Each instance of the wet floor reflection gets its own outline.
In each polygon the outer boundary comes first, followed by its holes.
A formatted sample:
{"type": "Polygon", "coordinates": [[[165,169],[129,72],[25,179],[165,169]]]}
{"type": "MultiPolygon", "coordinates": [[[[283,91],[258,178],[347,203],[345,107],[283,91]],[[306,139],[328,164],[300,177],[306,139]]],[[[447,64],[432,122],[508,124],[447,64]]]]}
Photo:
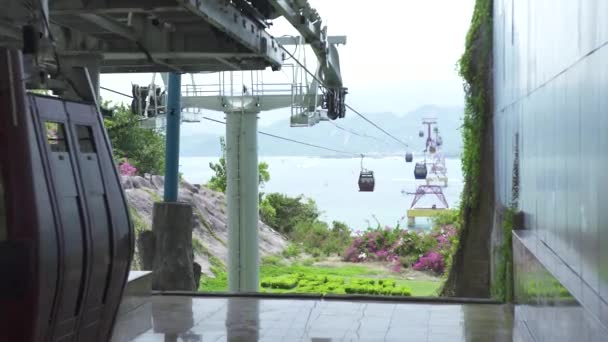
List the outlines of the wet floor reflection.
{"type": "Polygon", "coordinates": [[[259,306],[260,304],[258,300],[253,300],[246,298],[229,298],[227,300],[226,329],[228,341],[233,342],[258,341],[260,336],[259,335],[260,325],[259,327],[260,317],[259,306]]]}
{"type": "Polygon", "coordinates": [[[179,297],[169,305],[165,302],[152,301],[152,320],[154,334],[164,335],[164,342],[202,342],[202,337],[198,334],[192,332],[191,330],[195,325],[193,309],[193,299],[189,297],[179,297]]]}
{"type": "Polygon", "coordinates": [[[307,341],[323,342],[342,341],[511,341],[513,320],[509,306],[482,304],[459,304],[352,301],[303,300],[242,298],[215,298],[172,296],[150,296],[152,328],[142,334],[139,329],[136,333],[129,332],[130,321],[127,314],[119,320],[113,341],[178,342],[228,341],[232,342],[307,341]]]}
{"type": "Polygon", "coordinates": [[[513,321],[512,308],[508,306],[494,307],[478,305],[477,306],[467,305],[461,306],[463,324],[464,322],[463,335],[462,340],[467,341],[482,341],[505,342],[511,342],[513,339],[513,321]]]}

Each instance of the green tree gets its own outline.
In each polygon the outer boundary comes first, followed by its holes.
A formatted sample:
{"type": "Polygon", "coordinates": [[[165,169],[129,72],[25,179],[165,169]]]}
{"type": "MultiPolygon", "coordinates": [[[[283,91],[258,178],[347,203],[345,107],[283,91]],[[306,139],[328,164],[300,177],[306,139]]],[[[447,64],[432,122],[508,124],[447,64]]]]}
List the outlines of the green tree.
{"type": "Polygon", "coordinates": [[[259,165],[259,183],[262,188],[270,179],[269,166],[266,162],[260,162],[259,165]]]}
{"type": "Polygon", "coordinates": [[[105,118],[104,121],[112,144],[114,155],[118,162],[128,158],[130,164],[136,167],[140,173],[149,173],[159,175],[164,174],[165,156],[165,143],[164,138],[159,132],[141,127],[140,122],[142,117],[132,114],[130,110],[125,105],[120,105],[113,108],[114,113],[113,117],[105,118]]]}
{"type": "Polygon", "coordinates": [[[303,196],[291,197],[278,193],[272,193],[265,196],[262,202],[264,206],[271,206],[274,210],[273,215],[268,215],[263,211],[261,211],[261,217],[262,221],[277,230],[285,234],[289,234],[293,232],[297,224],[302,223],[312,223],[318,220],[320,213],[314,201],[310,199],[305,199],[303,196]]]}
{"type": "MultiPolygon", "coordinates": [[[[210,189],[220,192],[225,193],[227,186],[226,158],[225,160],[226,150],[225,139],[222,137],[220,137],[220,146],[222,155],[217,163],[209,163],[209,166],[214,173],[207,185],[210,189]]],[[[269,166],[266,162],[262,162],[258,164],[259,180],[259,184],[262,188],[270,179],[269,166]]],[[[260,197],[263,195],[261,193],[260,197]]]]}
{"type": "Polygon", "coordinates": [[[217,163],[209,163],[209,166],[214,173],[207,185],[212,190],[224,193],[226,191],[227,185],[226,163],[225,156],[225,141],[223,137],[220,137],[220,144],[222,155],[217,163]]]}

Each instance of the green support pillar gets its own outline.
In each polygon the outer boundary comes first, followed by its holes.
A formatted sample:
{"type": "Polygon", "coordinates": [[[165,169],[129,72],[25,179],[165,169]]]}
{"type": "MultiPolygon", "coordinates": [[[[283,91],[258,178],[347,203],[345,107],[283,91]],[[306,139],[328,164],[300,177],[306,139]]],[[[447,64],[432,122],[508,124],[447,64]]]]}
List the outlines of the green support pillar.
{"type": "Polygon", "coordinates": [[[165,165],[164,202],[176,202],[178,197],[179,176],[179,147],[180,135],[181,113],[181,74],[175,73],[170,73],[168,79],[168,95],[167,104],[166,127],[166,146],[165,165]]]}

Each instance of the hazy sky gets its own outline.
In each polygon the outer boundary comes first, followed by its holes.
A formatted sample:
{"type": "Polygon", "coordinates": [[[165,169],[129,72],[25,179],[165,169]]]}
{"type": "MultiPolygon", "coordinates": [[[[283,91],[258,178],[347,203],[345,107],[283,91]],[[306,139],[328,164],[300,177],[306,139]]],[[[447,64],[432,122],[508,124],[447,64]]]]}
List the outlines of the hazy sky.
{"type": "MultiPolygon", "coordinates": [[[[456,62],[463,51],[465,38],[473,9],[474,0],[376,0],[372,2],[361,0],[309,0],[312,6],[317,9],[328,28],[329,35],[347,35],[348,43],[339,48],[344,85],[349,88],[348,103],[362,111],[404,113],[426,104],[453,106],[463,104],[462,82],[455,71],[456,62]]],[[[131,94],[130,83],[148,84],[151,80],[151,74],[131,74],[127,75],[102,75],[101,85],[131,94]]],[[[272,35],[297,34],[285,20],[277,20],[271,30],[272,35]]],[[[288,115],[289,111],[280,111],[274,113],[262,114],[262,126],[288,115]]],[[[128,100],[102,91],[102,96],[116,101],[128,100]]]]}
{"type": "MultiPolygon", "coordinates": [[[[377,0],[372,2],[361,0],[308,0],[321,14],[330,35],[347,35],[348,43],[340,48],[342,73],[345,84],[351,91],[350,102],[365,110],[401,112],[425,104],[450,105],[463,104],[462,82],[455,71],[455,65],[462,52],[474,4],[474,0],[377,0]]],[[[275,35],[290,30],[289,24],[282,20],[271,29],[275,35]]]]}

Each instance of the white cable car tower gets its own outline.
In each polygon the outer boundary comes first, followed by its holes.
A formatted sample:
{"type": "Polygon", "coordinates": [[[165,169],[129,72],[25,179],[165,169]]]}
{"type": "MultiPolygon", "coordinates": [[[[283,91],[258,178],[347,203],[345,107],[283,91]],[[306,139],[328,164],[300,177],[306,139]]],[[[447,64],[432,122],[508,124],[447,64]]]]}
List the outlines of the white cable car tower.
{"type": "MultiPolygon", "coordinates": [[[[182,122],[199,122],[203,110],[224,112],[226,116],[226,137],[227,187],[229,240],[229,291],[234,292],[248,292],[257,291],[258,283],[258,178],[257,119],[260,112],[284,108],[291,108],[290,127],[312,127],[320,122],[344,117],[346,89],[341,86],[337,45],[346,43],[346,36],[333,37],[324,37],[323,42],[328,45],[326,51],[328,58],[324,61],[319,58],[319,44],[312,46],[317,64],[315,77],[309,76],[306,54],[306,43],[302,37],[287,37],[277,38],[277,42],[284,46],[295,46],[297,52],[293,57],[295,63],[281,65],[282,74],[287,75],[287,81],[275,82],[264,80],[277,74],[268,74],[263,71],[227,71],[190,76],[191,84],[182,84],[182,122]],[[197,77],[205,79],[203,83],[197,83],[197,77]]],[[[155,84],[154,75],[151,84],[146,88],[133,87],[134,110],[147,118],[141,124],[147,127],[159,129],[165,126],[165,95],[155,84]]],[[[166,85],[166,74],[161,75],[166,85]]]]}

